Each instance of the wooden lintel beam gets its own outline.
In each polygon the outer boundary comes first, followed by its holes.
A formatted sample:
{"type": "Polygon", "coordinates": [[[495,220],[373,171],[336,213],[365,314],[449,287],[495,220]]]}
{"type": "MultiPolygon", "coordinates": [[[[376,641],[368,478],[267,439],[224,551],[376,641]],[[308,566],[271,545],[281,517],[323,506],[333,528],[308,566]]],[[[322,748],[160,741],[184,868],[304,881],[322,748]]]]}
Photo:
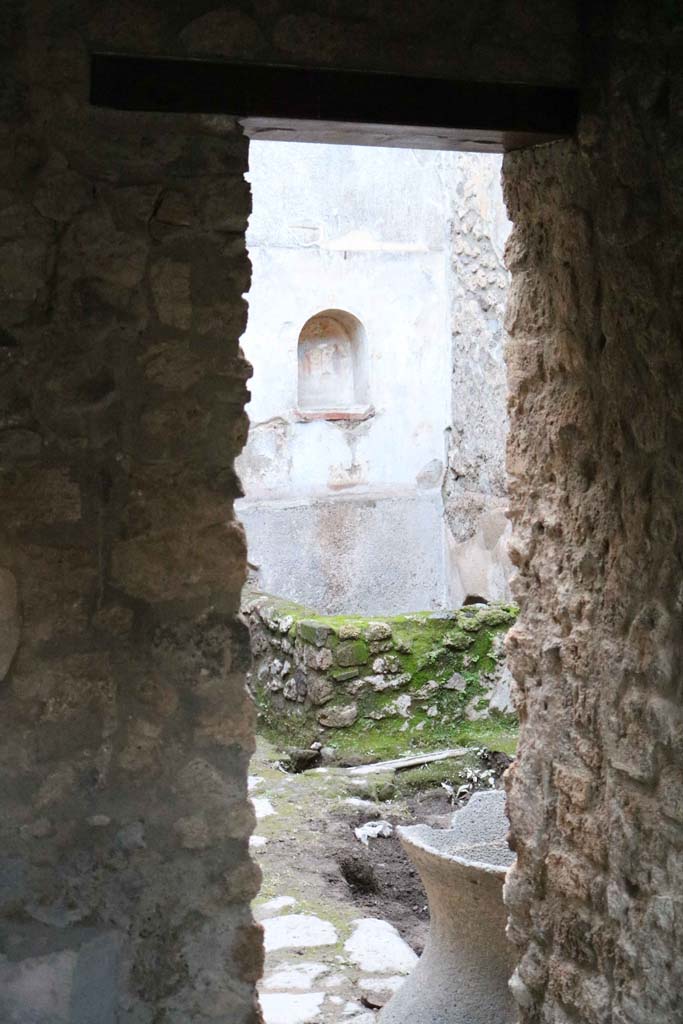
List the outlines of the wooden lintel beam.
{"type": "Polygon", "coordinates": [[[212,59],[152,57],[99,53],[91,55],[91,103],[97,106],[133,111],[222,114],[238,117],[251,137],[449,149],[480,149],[499,152],[571,136],[575,130],[578,114],[578,90],[568,88],[413,77],[379,73],[237,63],[212,59]]]}

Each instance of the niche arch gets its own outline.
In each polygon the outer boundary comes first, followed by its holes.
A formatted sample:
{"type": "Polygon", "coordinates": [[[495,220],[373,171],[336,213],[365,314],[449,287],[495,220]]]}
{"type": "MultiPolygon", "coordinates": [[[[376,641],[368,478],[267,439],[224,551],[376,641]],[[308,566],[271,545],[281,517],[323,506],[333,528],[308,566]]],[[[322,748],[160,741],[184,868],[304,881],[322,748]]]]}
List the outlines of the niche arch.
{"type": "Polygon", "coordinates": [[[361,322],[354,314],[338,309],[326,309],[310,317],[304,324],[299,334],[297,345],[297,409],[299,417],[306,420],[317,419],[364,419],[373,412],[369,402],[368,353],[367,335],[361,322]]]}

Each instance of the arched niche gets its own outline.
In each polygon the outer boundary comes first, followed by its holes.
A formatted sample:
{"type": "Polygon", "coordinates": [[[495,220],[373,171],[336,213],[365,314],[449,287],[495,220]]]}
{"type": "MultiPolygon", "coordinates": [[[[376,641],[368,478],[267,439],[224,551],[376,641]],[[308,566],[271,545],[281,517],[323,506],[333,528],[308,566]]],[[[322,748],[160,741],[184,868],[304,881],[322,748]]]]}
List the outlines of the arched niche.
{"type": "Polygon", "coordinates": [[[328,309],[316,314],[307,320],[300,333],[297,346],[298,380],[297,402],[299,416],[304,419],[361,419],[370,415],[367,363],[367,339],[362,323],[353,314],[337,309],[328,309]]]}

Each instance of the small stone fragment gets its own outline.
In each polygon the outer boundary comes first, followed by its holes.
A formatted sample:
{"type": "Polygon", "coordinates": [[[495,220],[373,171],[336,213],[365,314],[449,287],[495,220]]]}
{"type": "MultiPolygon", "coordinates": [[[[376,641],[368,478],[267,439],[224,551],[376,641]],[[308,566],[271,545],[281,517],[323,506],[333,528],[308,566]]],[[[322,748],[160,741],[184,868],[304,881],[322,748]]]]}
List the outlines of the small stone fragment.
{"type": "Polygon", "coordinates": [[[408,717],[412,702],[411,696],[408,694],[400,694],[395,700],[385,706],[384,711],[384,715],[392,715],[397,714],[403,717],[408,717]]]}
{"type": "Polygon", "coordinates": [[[334,686],[329,680],[324,677],[318,676],[313,677],[309,676],[307,683],[307,690],[310,701],[315,705],[321,705],[332,698],[334,694],[334,686]]]}
{"type": "Polygon", "coordinates": [[[320,747],[315,749],[307,748],[289,748],[283,763],[287,770],[294,773],[300,773],[315,767],[321,763],[321,759],[320,747]]]}
{"type": "Polygon", "coordinates": [[[392,925],[385,921],[372,918],[356,919],[354,932],[345,944],[344,948],[351,960],[366,972],[408,973],[414,967],[418,958],[392,925]]]}
{"type": "Polygon", "coordinates": [[[344,682],[356,678],[359,674],[359,668],[350,667],[352,668],[340,669],[334,669],[328,674],[337,682],[344,682]]]}
{"type": "Polygon", "coordinates": [[[439,686],[435,680],[428,680],[426,684],[413,694],[414,698],[418,700],[422,700],[427,699],[433,695],[438,690],[439,686]]]}
{"type": "Polygon", "coordinates": [[[368,642],[375,642],[390,639],[392,635],[391,628],[386,622],[375,621],[369,623],[365,631],[365,637],[368,642]]]}
{"type": "Polygon", "coordinates": [[[396,674],[400,672],[402,667],[399,658],[394,655],[387,655],[375,658],[372,665],[373,672],[381,674],[396,674]]]}
{"type": "Polygon", "coordinates": [[[263,1016],[264,1024],[307,1024],[311,1024],[317,1017],[324,998],[324,993],[315,992],[297,993],[286,993],[275,992],[262,994],[260,999],[263,1016]]]}
{"type": "Polygon", "coordinates": [[[257,821],[276,813],[270,801],[267,797],[254,797],[252,800],[257,821]]]}
{"type": "Polygon", "coordinates": [[[442,641],[444,646],[456,650],[465,650],[471,646],[475,641],[475,637],[459,630],[454,630],[444,636],[442,641]]]}
{"type": "Polygon", "coordinates": [[[387,838],[393,835],[393,827],[387,820],[370,821],[354,829],[354,833],[363,845],[368,846],[370,838],[375,839],[379,837],[383,837],[387,838]]]}
{"type": "Polygon", "coordinates": [[[297,901],[295,898],[288,896],[279,896],[267,901],[256,908],[255,912],[255,916],[257,920],[269,917],[270,915],[275,914],[284,909],[290,909],[297,905],[297,901]]]}
{"type": "Polygon", "coordinates": [[[318,715],[318,722],[325,727],[332,728],[344,728],[353,724],[356,720],[358,716],[358,709],[355,703],[350,704],[324,708],[318,715]]]}
{"type": "Polygon", "coordinates": [[[308,991],[321,975],[326,974],[330,969],[325,963],[315,962],[299,964],[285,962],[272,974],[266,976],[262,983],[262,988],[268,991],[308,991]]]}
{"type": "Polygon", "coordinates": [[[361,628],[355,624],[349,623],[344,623],[338,630],[338,635],[340,640],[355,639],[359,639],[361,636],[361,628]]]}
{"type": "Polygon", "coordinates": [[[444,685],[445,689],[461,692],[465,690],[467,685],[466,679],[458,672],[454,672],[444,685]]]}
{"type": "Polygon", "coordinates": [[[403,673],[396,676],[388,676],[376,675],[365,677],[365,681],[370,684],[375,691],[380,692],[390,689],[398,689],[410,682],[412,678],[411,673],[403,673]]]}

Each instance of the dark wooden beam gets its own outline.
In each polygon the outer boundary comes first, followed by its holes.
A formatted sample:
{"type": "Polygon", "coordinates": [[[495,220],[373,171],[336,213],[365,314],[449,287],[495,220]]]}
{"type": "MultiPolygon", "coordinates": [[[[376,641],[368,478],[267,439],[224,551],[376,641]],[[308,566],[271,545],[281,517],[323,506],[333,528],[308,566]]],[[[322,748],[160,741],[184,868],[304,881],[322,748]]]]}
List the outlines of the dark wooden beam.
{"type": "Polygon", "coordinates": [[[178,113],[226,114],[239,119],[250,137],[446,149],[474,149],[500,152],[572,136],[578,116],[578,90],[567,88],[423,78],[377,73],[250,64],[214,60],[137,56],[97,53],[91,56],[91,104],[121,110],[178,113]]]}

